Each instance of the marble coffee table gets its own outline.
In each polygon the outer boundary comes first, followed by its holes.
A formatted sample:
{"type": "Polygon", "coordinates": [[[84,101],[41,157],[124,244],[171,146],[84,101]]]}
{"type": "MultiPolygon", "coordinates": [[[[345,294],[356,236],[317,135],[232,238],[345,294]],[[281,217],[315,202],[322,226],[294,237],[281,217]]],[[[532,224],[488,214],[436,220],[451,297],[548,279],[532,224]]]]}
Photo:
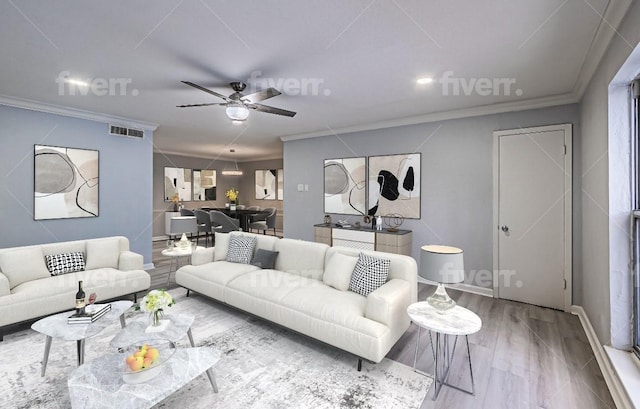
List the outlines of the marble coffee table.
{"type": "Polygon", "coordinates": [[[154,378],[146,382],[135,384],[128,384],[124,382],[122,376],[123,370],[124,354],[120,353],[105,355],[80,366],[71,374],[68,380],[69,393],[72,408],[95,409],[124,409],[150,408],[186,385],[204,372],[208,377],[214,392],[218,392],[212,368],[220,358],[220,353],[215,349],[208,347],[177,348],[175,353],[162,365],[160,373],[154,378]]]}
{"type": "Polygon", "coordinates": [[[191,329],[195,317],[190,314],[166,314],[163,319],[170,321],[169,325],[162,332],[144,333],[149,324],[149,320],[147,316],[141,317],[134,320],[130,319],[125,327],[110,341],[110,345],[115,348],[124,348],[129,346],[142,339],[152,336],[158,336],[175,343],[187,335],[189,339],[191,346],[195,347],[191,329]]]}
{"type": "Polygon", "coordinates": [[[54,338],[66,341],[77,341],[77,355],[78,366],[82,365],[84,361],[84,352],[85,340],[96,335],[119,318],[123,329],[126,325],[124,314],[134,303],[131,301],[116,301],[111,303],[111,310],[94,322],[89,324],[68,324],[67,319],[74,311],[62,312],[36,321],[30,328],[45,335],[45,348],[42,366],[41,376],[45,375],[51,344],[54,338]]]}

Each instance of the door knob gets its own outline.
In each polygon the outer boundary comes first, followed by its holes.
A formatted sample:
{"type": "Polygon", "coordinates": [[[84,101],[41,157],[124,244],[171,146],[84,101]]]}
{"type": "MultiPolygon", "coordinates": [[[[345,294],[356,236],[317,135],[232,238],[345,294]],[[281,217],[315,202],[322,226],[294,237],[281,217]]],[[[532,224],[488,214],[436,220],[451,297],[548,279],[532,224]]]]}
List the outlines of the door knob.
{"type": "Polygon", "coordinates": [[[504,224],[501,228],[502,231],[505,232],[505,233],[509,231],[509,227],[505,225],[504,224]]]}

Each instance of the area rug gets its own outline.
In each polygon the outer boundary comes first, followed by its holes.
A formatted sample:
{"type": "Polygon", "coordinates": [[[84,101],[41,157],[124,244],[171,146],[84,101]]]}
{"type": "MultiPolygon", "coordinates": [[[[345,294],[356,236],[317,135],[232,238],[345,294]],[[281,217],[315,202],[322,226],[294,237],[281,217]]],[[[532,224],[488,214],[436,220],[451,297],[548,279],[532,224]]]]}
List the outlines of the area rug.
{"type": "MultiPolygon", "coordinates": [[[[208,346],[220,350],[223,358],[213,367],[220,393],[214,394],[206,376],[202,375],[155,407],[161,408],[415,408],[419,408],[432,382],[431,378],[416,373],[408,366],[386,359],[378,364],[364,362],[361,373],[356,370],[357,358],[350,354],[197,295],[186,298],[184,289],[170,290],[177,303],[167,313],[189,313],[196,316],[192,329],[196,346],[208,346]]],[[[7,335],[0,345],[0,408],[70,408],[66,379],[75,368],[76,353],[75,342],[53,341],[45,378],[40,375],[45,336],[29,329],[7,335]]],[[[114,350],[108,346],[110,339],[119,331],[119,323],[114,323],[98,335],[86,341],[85,361],[114,350]]],[[[178,344],[185,347],[189,346],[187,337],[178,344]]],[[[141,313],[130,312],[127,317],[132,318],[141,313]]]]}

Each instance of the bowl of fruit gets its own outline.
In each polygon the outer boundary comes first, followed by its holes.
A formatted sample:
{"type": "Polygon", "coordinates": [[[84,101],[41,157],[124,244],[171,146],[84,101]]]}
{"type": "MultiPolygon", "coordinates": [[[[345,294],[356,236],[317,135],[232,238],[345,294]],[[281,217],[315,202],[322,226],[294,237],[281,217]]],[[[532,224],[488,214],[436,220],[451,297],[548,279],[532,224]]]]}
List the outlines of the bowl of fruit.
{"type": "Polygon", "coordinates": [[[138,342],[122,350],[124,356],[123,361],[123,382],[130,384],[136,384],[148,381],[156,377],[162,371],[162,367],[171,357],[175,351],[175,345],[166,339],[150,339],[138,342]]]}

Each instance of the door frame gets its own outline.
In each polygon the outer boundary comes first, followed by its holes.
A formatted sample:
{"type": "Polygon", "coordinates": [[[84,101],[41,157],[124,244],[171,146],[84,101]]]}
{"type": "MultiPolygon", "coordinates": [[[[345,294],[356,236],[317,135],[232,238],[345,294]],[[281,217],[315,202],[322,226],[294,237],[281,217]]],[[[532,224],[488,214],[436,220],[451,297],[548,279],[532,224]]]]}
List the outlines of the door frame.
{"type": "Polygon", "coordinates": [[[499,143],[502,136],[553,131],[564,131],[564,139],[565,151],[564,160],[565,178],[564,182],[565,192],[565,201],[564,212],[565,226],[564,249],[564,278],[566,285],[564,292],[564,311],[570,312],[572,305],[572,208],[572,159],[573,155],[572,144],[572,124],[559,124],[553,125],[495,131],[493,133],[493,294],[494,298],[499,298],[499,278],[500,273],[499,256],[499,227],[500,169],[499,164],[500,154],[499,143]]]}

